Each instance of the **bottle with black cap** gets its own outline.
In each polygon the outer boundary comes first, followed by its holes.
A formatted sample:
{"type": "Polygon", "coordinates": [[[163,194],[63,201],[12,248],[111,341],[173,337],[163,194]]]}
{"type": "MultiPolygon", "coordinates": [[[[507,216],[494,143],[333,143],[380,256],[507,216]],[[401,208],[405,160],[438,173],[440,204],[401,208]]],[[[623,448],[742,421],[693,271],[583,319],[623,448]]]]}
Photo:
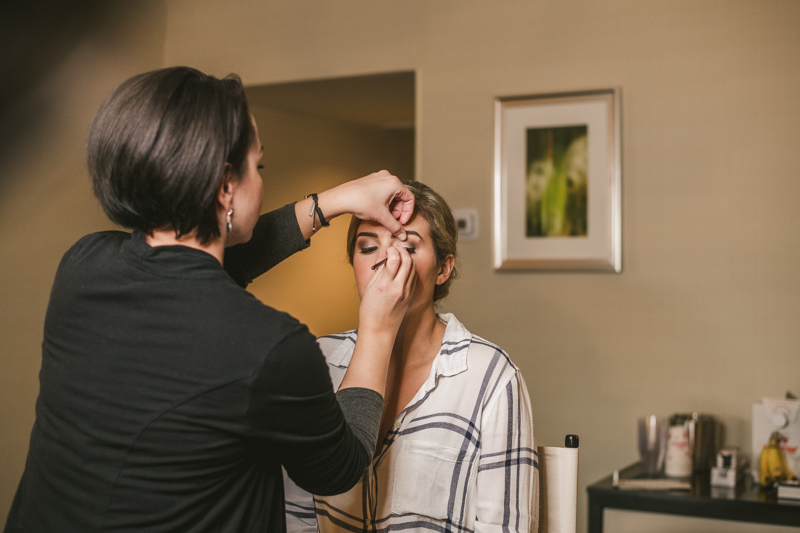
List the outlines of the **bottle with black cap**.
{"type": "Polygon", "coordinates": [[[539,469],[539,521],[540,531],[575,532],[577,525],[577,499],[578,453],[579,439],[577,435],[569,434],[565,436],[564,447],[538,447],[539,469]]]}

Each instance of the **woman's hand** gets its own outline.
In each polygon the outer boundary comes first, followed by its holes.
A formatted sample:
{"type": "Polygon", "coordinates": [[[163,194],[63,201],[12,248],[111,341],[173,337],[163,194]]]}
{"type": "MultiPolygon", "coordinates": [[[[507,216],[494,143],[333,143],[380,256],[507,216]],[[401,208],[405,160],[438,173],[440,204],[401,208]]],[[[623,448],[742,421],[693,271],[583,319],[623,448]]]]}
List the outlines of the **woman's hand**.
{"type": "Polygon", "coordinates": [[[353,355],[340,389],[354,387],[369,388],[384,396],[388,365],[397,333],[413,295],[416,279],[416,274],[413,262],[406,249],[388,248],[386,263],[381,266],[364,291],[359,312],[359,331],[353,355]]]}
{"type": "MultiPolygon", "coordinates": [[[[406,240],[406,234],[403,225],[408,222],[413,214],[414,206],[414,196],[397,178],[384,169],[356,180],[350,181],[331,189],[318,194],[319,206],[327,220],[349,212],[360,219],[373,221],[382,225],[401,240],[406,240]]],[[[311,205],[310,198],[296,204],[296,211],[300,227],[307,240],[312,234],[312,217],[308,216],[311,205]]]]}
{"type": "Polygon", "coordinates": [[[347,182],[329,191],[336,194],[332,199],[338,202],[338,209],[344,213],[350,213],[362,220],[371,220],[384,226],[394,235],[405,241],[406,235],[402,225],[407,223],[413,214],[414,204],[414,195],[396,178],[385,169],[356,180],[347,182]]]}
{"type": "Polygon", "coordinates": [[[404,317],[414,290],[416,279],[416,272],[412,258],[405,248],[388,247],[387,252],[386,262],[378,268],[377,273],[371,279],[364,292],[359,311],[359,332],[366,331],[378,333],[391,333],[393,343],[394,338],[404,317]]]}

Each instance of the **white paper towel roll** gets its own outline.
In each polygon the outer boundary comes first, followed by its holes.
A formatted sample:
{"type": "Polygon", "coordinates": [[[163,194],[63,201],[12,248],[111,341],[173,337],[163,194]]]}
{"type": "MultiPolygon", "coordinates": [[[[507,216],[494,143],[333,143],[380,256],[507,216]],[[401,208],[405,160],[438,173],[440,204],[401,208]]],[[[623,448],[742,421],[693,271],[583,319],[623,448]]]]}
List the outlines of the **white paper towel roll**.
{"type": "Polygon", "coordinates": [[[578,448],[546,447],[538,447],[540,494],[539,533],[576,533],[577,499],[578,448]]]}

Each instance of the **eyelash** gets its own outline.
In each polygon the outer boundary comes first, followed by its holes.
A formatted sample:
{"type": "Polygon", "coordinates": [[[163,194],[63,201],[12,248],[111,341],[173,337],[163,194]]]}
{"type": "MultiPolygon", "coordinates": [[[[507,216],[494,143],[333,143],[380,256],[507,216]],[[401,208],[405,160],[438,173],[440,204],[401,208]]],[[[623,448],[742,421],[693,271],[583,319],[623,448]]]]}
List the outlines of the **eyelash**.
{"type": "Polygon", "coordinates": [[[261,170],[265,168],[264,165],[258,165],[257,168],[259,170],[261,170]]]}
{"type": "MultiPolygon", "coordinates": [[[[369,247],[363,248],[359,250],[359,253],[364,254],[369,254],[374,252],[378,249],[376,246],[373,246],[369,247]]],[[[415,253],[415,247],[406,247],[407,252],[411,255],[415,253]]]]}

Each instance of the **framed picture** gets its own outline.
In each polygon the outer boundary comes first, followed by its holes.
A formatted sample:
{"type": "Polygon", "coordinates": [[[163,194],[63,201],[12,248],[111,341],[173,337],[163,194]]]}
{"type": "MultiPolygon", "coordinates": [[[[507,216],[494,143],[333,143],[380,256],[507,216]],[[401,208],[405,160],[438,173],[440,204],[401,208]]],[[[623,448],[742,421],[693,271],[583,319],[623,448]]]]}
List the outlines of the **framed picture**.
{"type": "Polygon", "coordinates": [[[495,102],[494,237],[494,268],[499,269],[591,270],[621,272],[621,202],[619,90],[609,89],[569,93],[497,98],[495,102]]]}

